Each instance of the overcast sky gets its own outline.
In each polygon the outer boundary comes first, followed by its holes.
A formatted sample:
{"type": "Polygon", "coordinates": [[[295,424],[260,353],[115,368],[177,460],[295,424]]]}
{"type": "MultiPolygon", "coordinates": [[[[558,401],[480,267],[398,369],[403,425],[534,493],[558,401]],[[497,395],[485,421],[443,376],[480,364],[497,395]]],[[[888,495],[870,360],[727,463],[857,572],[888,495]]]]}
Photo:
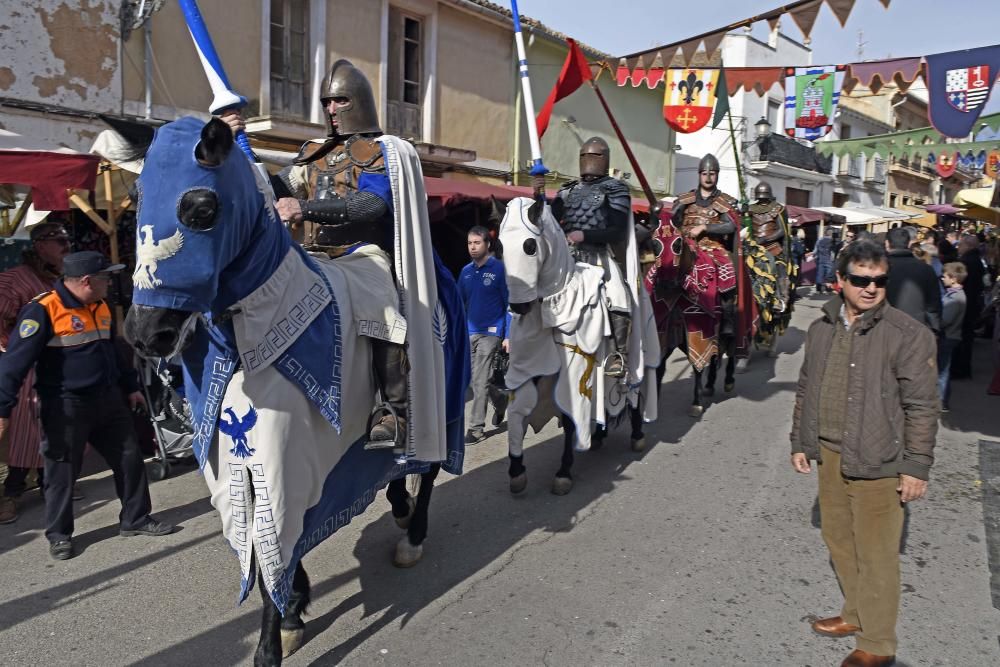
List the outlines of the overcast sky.
{"type": "MultiPolygon", "coordinates": [[[[814,64],[839,64],[858,61],[859,30],[863,44],[863,59],[916,56],[977,47],[1000,43],[1000,4],[994,0],[894,0],[887,11],[878,0],[857,0],[846,26],[842,28],[828,7],[822,7],[811,36],[814,64]]],[[[785,4],[784,0],[627,0],[616,2],[605,0],[518,0],[519,12],[541,21],[551,28],[576,38],[598,49],[618,56],[680,40],[765,12],[785,4]]],[[[787,14],[780,29],[794,39],[802,41],[802,34],[787,14]]],[[[984,113],[1000,111],[1000,95],[995,88],[984,113]]],[[[754,34],[766,38],[767,23],[761,23],[754,34]]]]}

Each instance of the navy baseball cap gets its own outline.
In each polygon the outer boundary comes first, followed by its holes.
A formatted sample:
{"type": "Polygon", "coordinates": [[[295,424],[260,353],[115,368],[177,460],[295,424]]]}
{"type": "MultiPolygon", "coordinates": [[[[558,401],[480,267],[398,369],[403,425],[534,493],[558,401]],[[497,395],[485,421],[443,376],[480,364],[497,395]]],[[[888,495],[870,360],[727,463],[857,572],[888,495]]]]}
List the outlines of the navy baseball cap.
{"type": "Polygon", "coordinates": [[[63,261],[63,273],[65,277],[75,278],[102,273],[116,272],[125,268],[125,264],[111,264],[107,257],[100,252],[92,251],[82,251],[66,255],[63,261]]]}

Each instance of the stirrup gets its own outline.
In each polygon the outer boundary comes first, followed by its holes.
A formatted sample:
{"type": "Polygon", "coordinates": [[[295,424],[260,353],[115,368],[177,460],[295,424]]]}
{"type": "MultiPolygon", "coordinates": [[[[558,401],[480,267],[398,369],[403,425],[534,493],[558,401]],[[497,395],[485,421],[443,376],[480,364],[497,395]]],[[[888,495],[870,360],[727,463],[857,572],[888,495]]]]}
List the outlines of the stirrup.
{"type": "Polygon", "coordinates": [[[406,455],[404,443],[404,435],[400,428],[400,420],[393,406],[385,401],[375,406],[369,416],[366,427],[366,438],[370,438],[373,429],[383,416],[392,416],[394,423],[394,431],[392,439],[376,440],[368,439],[364,446],[364,450],[371,450],[392,449],[397,462],[406,462],[406,455]]]}
{"type": "Polygon", "coordinates": [[[604,359],[605,376],[616,378],[621,378],[626,376],[628,371],[625,355],[619,351],[615,350],[604,359]],[[608,370],[610,363],[617,359],[621,361],[621,371],[612,371],[608,370]]]}

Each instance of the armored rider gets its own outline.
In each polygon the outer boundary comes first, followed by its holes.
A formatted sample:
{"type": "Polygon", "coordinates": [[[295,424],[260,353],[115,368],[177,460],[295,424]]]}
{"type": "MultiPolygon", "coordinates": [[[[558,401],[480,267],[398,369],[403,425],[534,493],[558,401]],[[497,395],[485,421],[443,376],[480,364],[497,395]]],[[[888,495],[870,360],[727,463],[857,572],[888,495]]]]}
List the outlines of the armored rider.
{"type": "Polygon", "coordinates": [[[755,202],[749,208],[752,220],[752,231],[754,239],[765,251],[768,264],[768,272],[775,278],[777,289],[777,310],[782,313],[786,311],[789,303],[790,287],[790,277],[789,272],[790,258],[787,220],[784,206],[774,198],[771,187],[767,182],[762,181],[754,189],[755,202]]]}
{"type": "MultiPolygon", "coordinates": [[[[383,250],[381,266],[391,273],[394,244],[394,224],[391,187],[378,138],[382,135],[371,85],[362,72],[345,59],[333,63],[329,76],[323,83],[321,100],[327,116],[328,135],[325,141],[310,141],[303,145],[293,165],[282,170],[272,181],[277,199],[276,209],[296,240],[307,250],[326,253],[332,258],[347,256],[367,243],[383,250]]],[[[373,370],[384,401],[391,407],[373,426],[369,434],[369,445],[391,445],[405,439],[408,396],[408,362],[405,344],[370,336],[373,370]]],[[[243,121],[225,118],[235,130],[243,121]]]]}
{"type": "Polygon", "coordinates": [[[720,333],[724,335],[736,335],[736,292],[735,271],[732,260],[728,253],[735,249],[732,244],[732,237],[739,227],[739,216],[737,212],[737,200],[717,188],[719,169],[719,163],[716,157],[709,153],[702,158],[698,165],[699,187],[680,196],[675,203],[672,214],[672,223],[684,236],[695,240],[699,247],[707,251],[716,263],[719,277],[719,295],[722,313],[720,333]]]}
{"type": "Polygon", "coordinates": [[[553,213],[561,224],[576,260],[603,268],[606,294],[608,299],[613,340],[615,351],[606,361],[605,374],[612,377],[624,377],[627,367],[627,347],[631,324],[631,299],[623,278],[631,201],[629,188],[621,181],[610,176],[610,148],[606,141],[594,136],[582,145],[579,156],[580,180],[566,183],[559,191],[553,205],[553,213]]]}

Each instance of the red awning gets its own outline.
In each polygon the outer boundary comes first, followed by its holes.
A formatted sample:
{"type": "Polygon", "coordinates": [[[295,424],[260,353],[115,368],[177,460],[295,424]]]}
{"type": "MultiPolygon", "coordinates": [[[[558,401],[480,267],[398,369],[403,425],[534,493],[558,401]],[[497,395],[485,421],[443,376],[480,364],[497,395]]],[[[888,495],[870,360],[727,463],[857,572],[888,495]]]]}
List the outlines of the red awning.
{"type": "Polygon", "coordinates": [[[792,226],[800,226],[819,222],[830,218],[829,214],[814,209],[792,205],[787,205],[786,208],[789,221],[792,226]]]}
{"type": "Polygon", "coordinates": [[[31,187],[33,204],[36,210],[66,210],[70,209],[66,189],[79,189],[92,190],[95,186],[99,156],[81,153],[61,147],[45,145],[37,141],[11,132],[0,130],[0,183],[31,187]]]}

